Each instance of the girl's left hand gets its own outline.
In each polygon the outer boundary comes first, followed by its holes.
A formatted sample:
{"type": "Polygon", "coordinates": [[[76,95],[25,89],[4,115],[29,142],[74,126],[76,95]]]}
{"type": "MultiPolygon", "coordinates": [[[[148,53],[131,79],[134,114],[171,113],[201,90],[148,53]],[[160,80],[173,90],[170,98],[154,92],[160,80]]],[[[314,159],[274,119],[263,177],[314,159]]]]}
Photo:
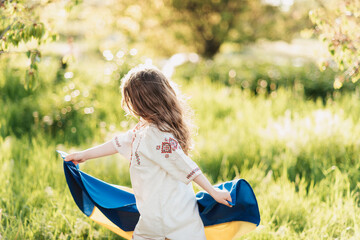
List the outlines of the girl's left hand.
{"type": "Polygon", "coordinates": [[[77,153],[73,153],[66,156],[64,160],[67,161],[71,161],[76,165],[80,163],[82,163],[86,161],[87,159],[85,157],[83,152],[75,152],[77,153]]]}
{"type": "Polygon", "coordinates": [[[214,193],[213,191],[212,196],[216,201],[229,207],[233,207],[227,202],[232,202],[232,200],[229,192],[226,190],[225,189],[221,190],[217,188],[214,188],[214,193]]]}

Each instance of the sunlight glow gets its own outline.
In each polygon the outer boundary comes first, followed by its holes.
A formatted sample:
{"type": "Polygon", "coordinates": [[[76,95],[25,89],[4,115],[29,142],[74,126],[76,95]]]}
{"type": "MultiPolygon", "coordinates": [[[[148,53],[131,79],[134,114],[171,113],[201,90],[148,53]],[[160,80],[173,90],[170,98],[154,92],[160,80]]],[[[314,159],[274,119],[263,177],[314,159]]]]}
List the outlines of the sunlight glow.
{"type": "Polygon", "coordinates": [[[94,108],[92,107],[88,107],[90,108],[85,108],[84,111],[85,114],[92,114],[94,112],[94,108]]]}
{"type": "Polygon", "coordinates": [[[69,101],[71,101],[71,96],[70,95],[66,95],[64,98],[64,100],[68,102],[69,101]]]}
{"type": "Polygon", "coordinates": [[[199,61],[199,56],[195,53],[188,53],[190,54],[184,53],[177,53],[172,56],[167,60],[162,69],[162,71],[166,77],[171,78],[175,70],[175,67],[179,66],[183,64],[188,61],[192,62],[194,63],[199,61]]]}
{"type": "Polygon", "coordinates": [[[104,58],[105,57],[107,61],[111,61],[114,57],[111,51],[109,50],[104,50],[103,53],[104,58]]]}
{"type": "Polygon", "coordinates": [[[120,50],[116,53],[116,57],[120,59],[121,58],[126,54],[122,51],[120,50]]]}
{"type": "Polygon", "coordinates": [[[152,59],[150,58],[146,58],[145,60],[145,64],[148,65],[152,65],[153,63],[152,59]]]}
{"type": "Polygon", "coordinates": [[[135,48],[132,48],[130,51],[130,55],[135,56],[138,52],[139,51],[135,48]]]}
{"type": "Polygon", "coordinates": [[[72,78],[73,76],[73,72],[66,72],[64,75],[65,78],[68,79],[72,78]]]}
{"type": "Polygon", "coordinates": [[[318,109],[313,111],[308,115],[301,118],[295,114],[295,115],[289,110],[286,111],[284,115],[276,120],[272,119],[269,120],[267,127],[259,131],[259,133],[264,140],[272,141],[277,140],[286,142],[286,144],[294,153],[298,152],[301,148],[306,146],[311,138],[319,139],[327,139],[337,135],[337,138],[349,139],[352,132],[351,130],[354,126],[353,120],[345,117],[342,111],[334,113],[329,110],[318,109]]]}
{"type": "Polygon", "coordinates": [[[262,1],[266,4],[270,4],[271,5],[280,7],[283,11],[288,11],[293,4],[294,4],[294,0],[264,0],[262,1]]]}

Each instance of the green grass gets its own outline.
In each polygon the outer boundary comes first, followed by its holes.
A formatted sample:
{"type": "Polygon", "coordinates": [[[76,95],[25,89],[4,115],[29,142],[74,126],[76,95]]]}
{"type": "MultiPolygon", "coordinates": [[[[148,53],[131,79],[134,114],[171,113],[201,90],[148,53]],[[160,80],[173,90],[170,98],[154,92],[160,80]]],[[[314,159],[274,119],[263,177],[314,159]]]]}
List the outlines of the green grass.
{"type": "MultiPolygon", "coordinates": [[[[205,80],[189,82],[180,78],[176,78],[184,93],[191,97],[189,103],[195,111],[195,122],[198,127],[198,133],[195,137],[195,148],[191,156],[213,183],[239,178],[244,178],[251,184],[257,197],[261,215],[261,224],[259,228],[241,239],[360,239],[359,223],[360,219],[359,194],[360,184],[360,125],[360,97],[356,92],[339,95],[323,104],[322,100],[305,100],[304,94],[280,87],[271,95],[259,94],[254,96],[250,90],[231,87],[205,80]]],[[[69,152],[90,147],[110,139],[116,132],[129,128],[135,121],[125,118],[119,103],[120,97],[117,87],[118,81],[111,81],[105,84],[95,81],[96,74],[90,76],[80,70],[72,69],[75,78],[54,84],[56,74],[42,74],[42,83],[34,96],[21,90],[21,77],[8,73],[8,78],[15,80],[10,83],[0,76],[0,90],[7,89],[7,97],[0,98],[0,184],[0,239],[122,239],[110,231],[90,221],[76,206],[66,185],[61,158],[54,152],[57,148],[69,152]],[[68,102],[64,101],[64,97],[77,89],[90,92],[88,96],[81,95],[68,102]],[[94,107],[94,114],[84,114],[84,107],[94,107]],[[58,114],[64,125],[53,128],[58,114]],[[70,113],[62,114],[61,109],[72,106],[70,113]],[[44,116],[51,116],[53,123],[44,120],[44,116]],[[39,113],[38,121],[33,114],[34,110],[39,113]],[[82,100],[84,105],[74,110],[82,100]],[[75,88],[68,90],[73,82],[75,88]]],[[[118,155],[89,161],[81,165],[81,169],[94,176],[114,184],[130,186],[128,163],[118,155]]],[[[53,70],[48,72],[56,72],[56,67],[50,64],[47,68],[53,70]]],[[[2,74],[7,74],[3,69],[2,74]]]]}

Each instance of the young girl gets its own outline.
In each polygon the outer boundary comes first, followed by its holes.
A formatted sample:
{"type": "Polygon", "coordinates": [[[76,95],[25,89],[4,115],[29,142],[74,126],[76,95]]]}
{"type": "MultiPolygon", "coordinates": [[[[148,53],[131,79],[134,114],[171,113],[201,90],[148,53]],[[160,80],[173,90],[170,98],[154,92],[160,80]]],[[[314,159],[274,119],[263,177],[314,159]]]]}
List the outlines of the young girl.
{"type": "Polygon", "coordinates": [[[136,200],[136,204],[140,214],[140,218],[134,230],[133,239],[137,240],[148,239],[156,240],[160,239],[183,240],[205,240],[204,226],[199,214],[198,207],[193,189],[190,182],[194,181],[212,196],[218,202],[231,207],[227,201],[231,202],[230,192],[214,188],[203,174],[197,164],[188,157],[190,149],[190,132],[185,117],[186,112],[184,107],[169,81],[157,68],[142,65],[131,70],[122,80],[122,106],[126,112],[140,119],[135,128],[117,136],[104,144],[79,152],[68,155],[65,160],[78,164],[87,160],[113,154],[118,152],[130,161],[130,174],[132,186],[136,200]]]}

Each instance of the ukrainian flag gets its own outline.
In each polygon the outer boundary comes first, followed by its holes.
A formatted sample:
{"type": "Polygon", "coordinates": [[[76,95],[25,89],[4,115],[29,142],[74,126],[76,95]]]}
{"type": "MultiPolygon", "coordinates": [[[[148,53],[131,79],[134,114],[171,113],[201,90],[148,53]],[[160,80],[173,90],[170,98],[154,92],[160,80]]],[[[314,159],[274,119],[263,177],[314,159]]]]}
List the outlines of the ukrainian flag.
{"type": "MultiPolygon", "coordinates": [[[[135,227],[138,221],[140,215],[136,206],[135,198],[132,189],[107,183],[91,176],[79,170],[79,165],[75,165],[70,161],[64,161],[64,171],[67,183],[71,193],[77,205],[84,214],[94,221],[102,225],[121,236],[127,239],[131,239],[135,227]]],[[[201,191],[196,194],[200,215],[205,227],[205,232],[207,240],[218,240],[216,239],[229,240],[238,237],[255,229],[260,224],[260,216],[257,201],[254,193],[249,183],[243,179],[239,179],[216,185],[214,186],[220,189],[225,189],[229,191],[231,195],[233,208],[230,208],[222,204],[217,203],[207,192],[201,191]]],[[[67,153],[61,151],[57,151],[63,159],[66,157],[67,153]]]]}

